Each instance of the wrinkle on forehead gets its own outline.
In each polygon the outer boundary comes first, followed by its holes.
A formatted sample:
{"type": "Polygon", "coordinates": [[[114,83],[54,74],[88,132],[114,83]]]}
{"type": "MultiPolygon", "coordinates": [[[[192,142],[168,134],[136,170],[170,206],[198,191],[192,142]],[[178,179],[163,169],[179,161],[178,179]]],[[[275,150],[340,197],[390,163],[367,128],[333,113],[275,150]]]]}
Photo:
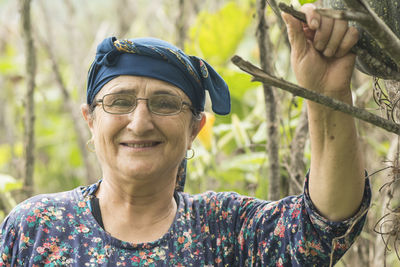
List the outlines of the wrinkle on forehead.
{"type": "Polygon", "coordinates": [[[101,90],[98,94],[98,98],[100,98],[104,95],[110,93],[119,93],[117,92],[126,93],[130,93],[134,94],[138,96],[146,96],[162,92],[178,95],[186,102],[191,102],[186,94],[179,88],[167,82],[160,80],[148,77],[125,75],[119,76],[109,81],[101,90]]]}

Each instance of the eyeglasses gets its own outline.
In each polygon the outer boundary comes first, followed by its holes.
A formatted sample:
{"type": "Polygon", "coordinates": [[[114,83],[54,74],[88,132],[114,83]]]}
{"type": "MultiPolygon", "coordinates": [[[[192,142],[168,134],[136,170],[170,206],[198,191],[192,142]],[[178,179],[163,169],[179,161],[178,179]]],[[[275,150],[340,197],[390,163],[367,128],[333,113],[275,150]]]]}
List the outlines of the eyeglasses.
{"type": "Polygon", "coordinates": [[[172,95],[164,94],[150,96],[149,98],[138,98],[132,94],[115,93],[103,95],[103,98],[95,101],[96,105],[101,103],[104,111],[111,114],[127,114],[132,112],[137,106],[137,100],[147,100],[147,106],[150,111],[154,114],[160,115],[164,116],[175,115],[181,112],[184,105],[188,106],[194,115],[195,113],[192,107],[189,103],[182,101],[181,97],[172,95]]]}

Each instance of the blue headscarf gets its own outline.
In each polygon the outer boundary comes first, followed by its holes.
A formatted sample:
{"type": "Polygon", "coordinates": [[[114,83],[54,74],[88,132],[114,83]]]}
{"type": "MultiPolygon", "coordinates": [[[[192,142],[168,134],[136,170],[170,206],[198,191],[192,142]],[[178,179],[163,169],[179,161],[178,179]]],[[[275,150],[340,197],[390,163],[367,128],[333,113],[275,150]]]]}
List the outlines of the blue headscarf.
{"type": "Polygon", "coordinates": [[[141,38],[125,40],[118,40],[114,37],[109,37],[98,45],[95,59],[91,66],[88,74],[87,95],[87,103],[90,105],[93,101],[95,96],[107,82],[120,75],[132,75],[149,77],[165,81],[174,85],[181,89],[190,99],[195,110],[198,111],[204,111],[205,97],[205,90],[208,90],[212,104],[212,109],[216,114],[225,115],[230,112],[230,96],[227,84],[219,74],[205,61],[197,57],[187,55],[180,49],[164,41],[154,38],[141,38]]]}

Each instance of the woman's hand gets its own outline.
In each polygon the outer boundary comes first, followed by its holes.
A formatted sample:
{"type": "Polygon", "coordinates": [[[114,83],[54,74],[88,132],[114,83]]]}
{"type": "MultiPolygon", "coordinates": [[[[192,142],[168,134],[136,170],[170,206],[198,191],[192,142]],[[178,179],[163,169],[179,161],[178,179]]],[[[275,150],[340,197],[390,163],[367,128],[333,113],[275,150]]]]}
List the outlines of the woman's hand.
{"type": "Polygon", "coordinates": [[[349,89],[351,76],[354,68],[355,56],[350,50],[358,40],[358,31],[353,27],[348,27],[347,21],[336,20],[319,15],[312,4],[306,4],[300,9],[306,14],[307,24],[302,23],[290,15],[285,13],[282,14],[287,26],[289,39],[292,47],[291,60],[294,71],[299,84],[308,89],[323,93],[336,92],[349,89]]]}

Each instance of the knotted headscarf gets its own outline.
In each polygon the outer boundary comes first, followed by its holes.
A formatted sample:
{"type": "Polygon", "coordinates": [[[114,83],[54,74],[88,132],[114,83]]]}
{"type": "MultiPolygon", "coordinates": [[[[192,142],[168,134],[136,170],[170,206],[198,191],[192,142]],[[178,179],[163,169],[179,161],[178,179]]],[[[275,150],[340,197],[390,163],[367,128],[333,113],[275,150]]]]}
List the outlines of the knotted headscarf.
{"type": "MultiPolygon", "coordinates": [[[[221,76],[205,61],[198,57],[186,55],[182,50],[164,41],[153,38],[142,38],[123,40],[118,40],[114,37],[109,37],[104,40],[98,45],[95,59],[89,70],[87,88],[87,103],[91,105],[96,95],[108,81],[121,75],[132,75],[149,77],[165,81],[178,87],[188,96],[192,103],[193,108],[199,112],[204,111],[204,107],[206,95],[204,91],[208,90],[212,104],[212,109],[216,114],[225,115],[229,113],[231,108],[229,91],[227,85],[221,76]]],[[[185,158],[181,164],[178,171],[176,185],[176,191],[183,191],[186,177],[186,166],[187,162],[185,158]]]]}
{"type": "Polygon", "coordinates": [[[189,98],[196,111],[203,111],[205,102],[205,89],[209,92],[212,104],[212,109],[216,114],[225,115],[230,112],[230,96],[227,84],[219,74],[205,61],[197,57],[187,55],[180,49],[164,41],[154,38],[142,38],[123,40],[117,40],[114,36],[106,39],[98,45],[95,59],[91,66],[88,74],[87,95],[87,104],[91,104],[95,96],[107,82],[120,75],[126,75],[145,76],[165,81],[174,85],[181,89],[189,98]]]}

